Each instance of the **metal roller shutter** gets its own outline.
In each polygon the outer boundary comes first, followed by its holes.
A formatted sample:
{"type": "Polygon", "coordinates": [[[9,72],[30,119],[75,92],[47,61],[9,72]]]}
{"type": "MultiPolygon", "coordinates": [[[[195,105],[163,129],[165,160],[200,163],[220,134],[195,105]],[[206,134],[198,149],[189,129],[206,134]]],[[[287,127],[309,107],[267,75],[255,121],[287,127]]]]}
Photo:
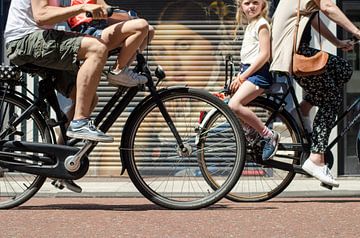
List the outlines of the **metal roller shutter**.
{"type": "MultiPolygon", "coordinates": [[[[229,54],[233,55],[235,63],[239,61],[240,47],[243,32],[239,30],[236,42],[233,35],[235,10],[233,1],[176,1],[159,0],[150,2],[144,1],[107,1],[112,5],[121,4],[121,8],[128,10],[132,9],[136,10],[141,18],[147,19],[150,24],[155,27],[155,36],[148,49],[148,62],[153,70],[157,64],[162,65],[167,75],[166,79],[158,87],[164,87],[172,85],[187,85],[193,87],[204,88],[212,92],[219,92],[223,86],[225,74],[225,56],[229,54]],[[187,8],[184,10],[184,2],[187,8]]],[[[144,97],[144,93],[136,98],[121,116],[108,133],[115,137],[115,142],[110,144],[99,144],[90,156],[91,165],[88,176],[118,176],[121,168],[119,153],[119,146],[122,128],[129,114],[137,103],[144,97]]],[[[104,77],[98,89],[99,103],[93,114],[98,113],[115,91],[114,87],[108,85],[104,77]]],[[[108,60],[108,66],[114,65],[114,57],[108,60]]]]}

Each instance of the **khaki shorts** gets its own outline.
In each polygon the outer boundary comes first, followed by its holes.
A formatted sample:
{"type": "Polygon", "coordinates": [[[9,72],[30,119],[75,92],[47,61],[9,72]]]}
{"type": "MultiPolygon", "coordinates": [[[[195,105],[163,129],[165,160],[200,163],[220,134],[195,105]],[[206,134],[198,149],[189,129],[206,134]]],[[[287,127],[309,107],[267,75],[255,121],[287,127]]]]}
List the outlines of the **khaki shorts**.
{"type": "Polygon", "coordinates": [[[55,79],[55,86],[63,95],[67,97],[75,83],[77,72],[79,67],[77,59],[77,54],[84,36],[78,33],[53,30],[41,30],[33,33],[29,34],[22,39],[12,41],[6,44],[6,50],[7,56],[12,63],[21,66],[27,64],[31,64],[47,68],[54,69],[55,79]]]}

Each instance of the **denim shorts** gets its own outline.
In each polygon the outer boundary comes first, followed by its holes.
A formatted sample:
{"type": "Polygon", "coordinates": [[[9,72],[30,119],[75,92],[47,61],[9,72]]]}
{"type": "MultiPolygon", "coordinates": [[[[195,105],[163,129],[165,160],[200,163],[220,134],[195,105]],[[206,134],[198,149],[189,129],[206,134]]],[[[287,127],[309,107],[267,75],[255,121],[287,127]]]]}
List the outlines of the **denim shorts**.
{"type": "MultiPolygon", "coordinates": [[[[266,64],[247,79],[249,81],[255,85],[263,89],[269,89],[273,82],[273,79],[269,71],[270,64],[268,63],[266,63],[266,64]]],[[[246,71],[250,66],[250,64],[241,64],[240,69],[240,73],[242,73],[246,71]]]]}
{"type": "Polygon", "coordinates": [[[72,31],[80,32],[80,33],[93,36],[97,38],[100,38],[102,34],[103,29],[105,29],[108,25],[107,21],[105,20],[95,20],[89,23],[84,23],[76,27],[72,28],[72,31]]]}

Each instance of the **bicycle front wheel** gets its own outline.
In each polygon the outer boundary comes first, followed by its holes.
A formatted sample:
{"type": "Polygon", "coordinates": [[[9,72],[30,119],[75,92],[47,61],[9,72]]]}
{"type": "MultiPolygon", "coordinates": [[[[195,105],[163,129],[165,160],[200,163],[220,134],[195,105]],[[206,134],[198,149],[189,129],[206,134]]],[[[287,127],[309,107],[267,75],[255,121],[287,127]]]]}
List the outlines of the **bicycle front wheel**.
{"type": "MultiPolygon", "coordinates": [[[[33,112],[28,115],[23,117],[30,104],[22,98],[13,95],[0,92],[0,140],[25,141],[43,143],[51,143],[50,133],[42,116],[37,112],[33,112]],[[21,116],[22,120],[18,120],[21,116]]],[[[2,167],[0,162],[0,209],[6,209],[15,207],[23,203],[36,194],[36,193],[41,187],[46,179],[46,177],[10,170],[4,167],[2,167]]],[[[39,163],[41,162],[29,161],[14,156],[13,162],[18,164],[23,163],[29,165],[32,163],[39,163]]],[[[15,151],[11,151],[7,148],[0,146],[0,160],[1,158],[1,152],[6,153],[12,153],[15,151]]],[[[32,153],[23,152],[16,152],[29,155],[30,157],[32,153]]],[[[6,159],[9,163],[9,158],[6,159]]]]}
{"type": "Polygon", "coordinates": [[[161,206],[172,209],[199,209],[210,205],[216,202],[226,195],[237,181],[244,165],[245,153],[244,136],[239,122],[233,113],[222,101],[205,91],[186,88],[178,88],[162,91],[159,95],[186,149],[186,154],[181,150],[165,119],[162,115],[154,99],[148,100],[134,111],[128,121],[122,138],[121,155],[126,162],[129,175],[135,185],[144,196],[153,202],[161,206]],[[208,112],[217,111],[217,118],[210,128],[201,128],[201,122],[208,112]],[[203,177],[204,165],[207,171],[213,171],[213,177],[217,178],[218,187],[214,188],[203,177]],[[198,154],[203,152],[212,163],[206,163],[198,158],[198,154]],[[206,138],[208,142],[205,147],[200,144],[206,138]]]}

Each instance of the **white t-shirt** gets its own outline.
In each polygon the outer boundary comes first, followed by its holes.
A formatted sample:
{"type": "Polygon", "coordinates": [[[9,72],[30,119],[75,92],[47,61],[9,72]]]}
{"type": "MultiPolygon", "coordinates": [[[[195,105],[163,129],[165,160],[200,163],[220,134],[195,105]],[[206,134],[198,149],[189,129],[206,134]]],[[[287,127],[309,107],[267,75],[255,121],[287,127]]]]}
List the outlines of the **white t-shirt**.
{"type": "Polygon", "coordinates": [[[260,27],[265,25],[269,30],[270,32],[270,26],[268,22],[265,18],[261,17],[256,21],[249,24],[246,28],[243,41],[242,44],[241,53],[240,51],[241,62],[244,64],[251,64],[254,62],[260,51],[259,38],[259,31],[260,27]]]}
{"type": "MultiPolygon", "coordinates": [[[[5,43],[15,40],[20,39],[29,34],[41,29],[50,29],[55,27],[53,26],[39,27],[35,21],[32,13],[31,0],[12,0],[9,11],[8,16],[7,22],[4,34],[5,43]]],[[[49,0],[49,6],[60,6],[59,1],[57,0],[49,0]]]]}

